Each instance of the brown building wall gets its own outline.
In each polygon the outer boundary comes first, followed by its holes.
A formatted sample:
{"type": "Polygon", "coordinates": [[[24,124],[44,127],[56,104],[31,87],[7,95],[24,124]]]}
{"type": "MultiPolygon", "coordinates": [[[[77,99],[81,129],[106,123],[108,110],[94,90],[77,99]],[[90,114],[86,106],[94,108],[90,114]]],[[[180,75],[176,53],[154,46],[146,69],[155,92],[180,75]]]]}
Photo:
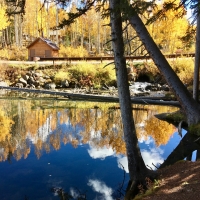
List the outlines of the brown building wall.
{"type": "Polygon", "coordinates": [[[28,58],[29,60],[33,60],[33,57],[57,57],[58,55],[58,50],[51,50],[53,49],[44,42],[40,40],[38,41],[30,47],[29,46],[28,53],[28,58]]]}
{"type": "Polygon", "coordinates": [[[59,55],[59,54],[58,50],[53,50],[52,53],[52,57],[58,57],[59,55]]]}

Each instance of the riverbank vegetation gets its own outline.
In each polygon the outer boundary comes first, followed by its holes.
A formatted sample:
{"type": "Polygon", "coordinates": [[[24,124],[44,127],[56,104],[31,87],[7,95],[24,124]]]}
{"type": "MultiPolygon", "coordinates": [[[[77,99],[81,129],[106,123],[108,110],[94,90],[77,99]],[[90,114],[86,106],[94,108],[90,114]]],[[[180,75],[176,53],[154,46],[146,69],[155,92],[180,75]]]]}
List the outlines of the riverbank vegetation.
{"type": "MultiPolygon", "coordinates": [[[[104,63],[96,64],[88,62],[82,62],[75,64],[70,64],[64,63],[53,66],[54,65],[45,65],[41,63],[25,64],[0,64],[1,73],[0,78],[4,81],[6,81],[9,85],[14,83],[18,79],[24,75],[25,73],[33,70],[40,73],[50,77],[52,82],[56,84],[60,84],[60,82],[67,80],[69,83],[69,87],[74,87],[75,85],[80,88],[83,87],[91,86],[96,89],[101,88],[106,85],[110,87],[112,86],[116,86],[116,76],[114,68],[114,63],[107,66],[104,63]]],[[[159,83],[161,84],[166,83],[157,68],[153,62],[147,61],[149,62],[137,62],[139,63],[131,62],[127,62],[127,71],[129,67],[134,73],[136,78],[135,81],[144,81],[154,83],[159,83]]],[[[193,80],[193,76],[192,76],[194,69],[192,66],[194,65],[194,58],[176,58],[169,61],[172,67],[184,84],[191,87],[193,80]]]]}

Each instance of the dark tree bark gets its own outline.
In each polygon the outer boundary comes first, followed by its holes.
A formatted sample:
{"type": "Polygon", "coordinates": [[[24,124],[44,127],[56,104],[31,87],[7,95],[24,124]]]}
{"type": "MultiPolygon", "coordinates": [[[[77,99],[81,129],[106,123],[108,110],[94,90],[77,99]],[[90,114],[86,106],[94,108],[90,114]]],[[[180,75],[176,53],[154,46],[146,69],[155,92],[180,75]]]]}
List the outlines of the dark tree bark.
{"type": "Polygon", "coordinates": [[[118,91],[120,106],[122,121],[123,125],[124,137],[126,145],[128,163],[130,179],[130,187],[125,198],[129,199],[131,195],[137,194],[138,190],[137,185],[141,184],[145,185],[145,178],[147,177],[152,178],[155,173],[147,168],[143,160],[138,144],[138,140],[136,135],[136,131],[133,118],[132,107],[129,88],[127,72],[126,65],[126,60],[124,56],[124,47],[122,27],[122,22],[120,6],[121,0],[109,0],[111,13],[110,20],[111,18],[111,30],[112,42],[114,53],[114,57],[117,79],[117,83],[118,91]]]}
{"type": "MultiPolygon", "coordinates": [[[[167,158],[160,166],[159,168],[163,168],[167,166],[171,165],[175,163],[179,160],[182,160],[192,155],[192,152],[200,148],[200,145],[194,142],[194,141],[199,138],[195,135],[188,133],[182,138],[182,139],[179,144],[167,158]]],[[[191,161],[191,156],[190,159],[191,161]]]]}
{"type": "Polygon", "coordinates": [[[163,75],[168,84],[171,88],[176,96],[182,107],[186,115],[188,124],[195,124],[199,122],[200,122],[200,108],[198,103],[193,99],[191,94],[180,80],[177,75],[173,70],[164,56],[161,52],[156,44],[148,32],[144,24],[138,15],[134,10],[132,7],[129,7],[132,14],[129,18],[129,22],[133,27],[146,48],[146,49],[153,60],[155,64],[163,75]]]}
{"type": "Polygon", "coordinates": [[[197,102],[199,98],[199,76],[200,60],[200,47],[199,49],[200,45],[200,15],[198,15],[197,18],[197,26],[196,35],[195,54],[195,63],[194,72],[193,89],[193,97],[197,102]]]}
{"type": "MultiPolygon", "coordinates": [[[[197,150],[197,154],[196,158],[197,160],[199,155],[198,153],[200,150],[200,137],[197,135],[187,132],[175,149],[173,150],[167,158],[159,167],[159,168],[163,168],[167,166],[172,165],[178,161],[186,158],[186,160],[191,160],[192,156],[192,153],[196,150],[197,150]]],[[[161,113],[163,114],[154,115],[160,120],[167,121],[167,122],[172,124],[177,127],[178,125],[178,123],[170,120],[170,122],[167,118],[168,113],[161,113]]],[[[188,127],[186,123],[183,123],[183,127],[186,131],[188,128],[188,127]]]]}

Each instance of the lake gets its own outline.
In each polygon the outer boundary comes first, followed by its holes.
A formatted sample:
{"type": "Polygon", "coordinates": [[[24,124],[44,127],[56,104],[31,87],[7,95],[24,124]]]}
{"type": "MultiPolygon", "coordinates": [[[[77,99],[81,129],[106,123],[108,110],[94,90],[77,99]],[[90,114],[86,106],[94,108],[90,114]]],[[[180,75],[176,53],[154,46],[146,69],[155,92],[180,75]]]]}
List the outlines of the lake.
{"type": "MultiPolygon", "coordinates": [[[[101,103],[73,101],[43,100],[27,100],[17,98],[15,99],[0,99],[0,106],[0,200],[40,200],[73,199],[80,197],[83,199],[95,200],[102,199],[106,200],[123,199],[123,195],[129,179],[127,161],[120,114],[119,105],[115,103],[101,103]]],[[[175,127],[154,117],[154,114],[177,111],[177,108],[166,106],[155,106],[133,105],[133,112],[139,143],[144,161],[148,167],[155,169],[154,165],[159,166],[163,161],[177,145],[181,139],[175,127]]]]}

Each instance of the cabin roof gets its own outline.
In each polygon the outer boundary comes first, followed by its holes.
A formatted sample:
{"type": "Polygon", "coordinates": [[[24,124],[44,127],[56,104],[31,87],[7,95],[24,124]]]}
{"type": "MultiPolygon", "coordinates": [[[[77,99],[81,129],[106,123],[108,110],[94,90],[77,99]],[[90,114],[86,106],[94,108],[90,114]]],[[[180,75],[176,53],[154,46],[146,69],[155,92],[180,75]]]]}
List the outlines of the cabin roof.
{"type": "Polygon", "coordinates": [[[37,38],[26,47],[29,48],[39,41],[40,39],[44,42],[54,50],[59,50],[59,48],[55,43],[48,39],[41,37],[39,37],[37,38]]]}

